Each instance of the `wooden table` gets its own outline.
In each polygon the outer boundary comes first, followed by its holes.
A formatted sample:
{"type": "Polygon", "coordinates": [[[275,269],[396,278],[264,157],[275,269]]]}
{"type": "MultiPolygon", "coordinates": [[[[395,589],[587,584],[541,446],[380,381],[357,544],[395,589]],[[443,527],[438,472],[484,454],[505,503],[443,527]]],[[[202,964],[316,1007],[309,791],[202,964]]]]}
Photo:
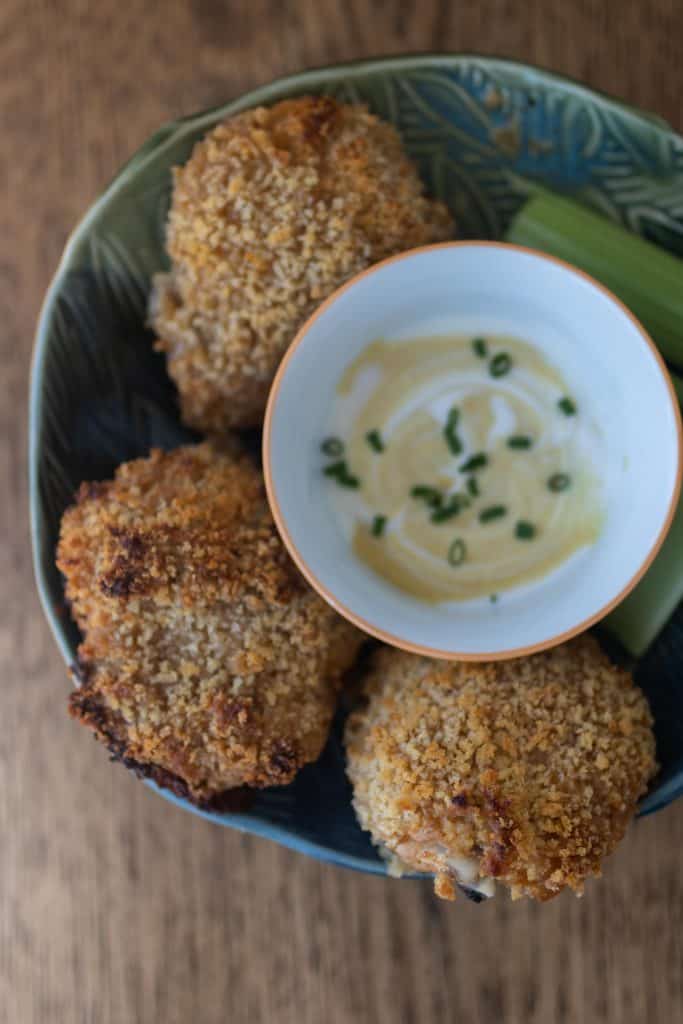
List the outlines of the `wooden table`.
{"type": "Polygon", "coordinates": [[[283,72],[369,54],[444,49],[504,54],[547,65],[657,112],[683,130],[682,0],[412,0],[168,1],[132,0],[4,0],[0,12],[0,95],[3,135],[0,159],[0,392],[0,642],[4,689],[0,712],[0,1021],[4,1024],[243,1024],[357,1024],[361,1022],[523,1024],[673,1024],[683,1016],[683,802],[636,824],[599,883],[591,884],[583,901],[564,895],[545,907],[498,898],[489,906],[437,904],[426,885],[369,878],[315,863],[268,843],[210,826],[172,807],[116,767],[65,714],[66,676],[34,593],[28,542],[25,461],[27,376],[35,317],[68,231],[120,164],[162,121],[221,101],[283,72]]]}

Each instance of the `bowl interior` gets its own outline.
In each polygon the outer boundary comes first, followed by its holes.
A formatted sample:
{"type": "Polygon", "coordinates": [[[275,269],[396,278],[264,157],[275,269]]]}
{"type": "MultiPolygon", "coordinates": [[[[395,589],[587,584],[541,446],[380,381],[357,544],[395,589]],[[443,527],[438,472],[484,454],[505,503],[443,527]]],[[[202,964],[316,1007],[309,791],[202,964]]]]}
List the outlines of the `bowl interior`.
{"type": "Polygon", "coordinates": [[[390,260],[353,280],[323,305],[302,330],[283,363],[272,393],[264,437],[264,462],[271,501],[289,550],[312,584],[343,613],[380,638],[418,652],[441,657],[478,658],[504,657],[536,650],[567,637],[599,618],[632,586],[663,537],[677,497],[679,469],[677,406],[668,378],[647,335],[621,304],[582,274],[548,257],[499,243],[454,243],[423,249],[390,260]],[[532,343],[565,378],[581,412],[598,426],[601,455],[597,463],[604,489],[604,521],[598,540],[542,580],[502,594],[494,605],[487,599],[427,606],[386,583],[353,555],[330,507],[330,484],[321,472],[320,439],[342,432],[348,424],[329,420],[337,386],[346,368],[366,346],[378,338],[390,341],[446,334],[513,336],[532,343]]]}
{"type": "MultiPolygon", "coordinates": [[[[683,141],[662,123],[554,75],[512,63],[471,56],[418,56],[319,69],[277,81],[223,106],[163,127],[131,159],[75,230],[47,296],[39,324],[32,375],[30,421],[30,478],[32,533],[36,576],[45,612],[67,664],[73,662],[79,637],[65,606],[61,579],[53,563],[60,518],[81,480],[109,477],[119,462],[147,453],[152,444],[170,448],[192,437],[179,423],[175,394],[143,322],[150,275],[167,265],[162,240],[171,187],[171,167],[187,158],[195,141],[220,119],[248,107],[307,92],[322,92],[364,103],[397,126],[430,191],[450,202],[465,238],[499,238],[512,215],[538,184],[569,194],[619,220],[636,231],[683,255],[683,217],[678,200],[683,182],[683,141]]],[[[323,857],[376,872],[384,869],[353,818],[336,731],[321,762],[303,771],[292,787],[257,794],[251,809],[239,814],[214,815],[214,820],[262,834],[323,857]]],[[[654,709],[661,773],[644,805],[646,811],[667,802],[683,788],[683,615],[678,612],[636,671],[654,709]]]]}

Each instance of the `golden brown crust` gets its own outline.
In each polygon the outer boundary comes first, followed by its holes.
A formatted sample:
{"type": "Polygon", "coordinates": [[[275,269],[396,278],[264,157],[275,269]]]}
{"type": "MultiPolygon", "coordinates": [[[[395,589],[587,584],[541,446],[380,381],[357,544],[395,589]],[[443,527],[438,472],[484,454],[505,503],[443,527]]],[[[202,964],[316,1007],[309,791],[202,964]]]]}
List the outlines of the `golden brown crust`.
{"type": "Polygon", "coordinates": [[[600,874],[602,859],[616,847],[656,766],[652,721],[645,698],[626,672],[612,666],[593,637],[583,636],[551,651],[515,661],[481,665],[438,662],[387,649],[378,653],[365,686],[370,705],[350,716],[346,736],[349,775],[354,786],[354,804],[361,824],[379,842],[412,866],[437,872],[437,893],[453,894],[446,857],[466,857],[477,864],[480,876],[494,878],[509,886],[513,897],[529,895],[545,901],[567,886],[581,893],[585,878],[600,874]]]}
{"type": "Polygon", "coordinates": [[[184,422],[203,430],[260,425],[270,384],[283,353],[301,324],[333,290],[360,270],[394,253],[453,236],[453,223],[445,205],[425,199],[417,172],[404,153],[398,134],[359,105],[343,105],[328,97],[306,97],[244,112],[222,123],[197,144],[188,163],[174,172],[174,189],[166,242],[174,266],[171,274],[157,276],[150,309],[159,347],[167,353],[169,372],[178,385],[184,422]]]}
{"type": "Polygon", "coordinates": [[[66,578],[66,594],[85,639],[78,650],[81,687],[71,695],[71,714],[92,727],[118,758],[175,790],[203,802],[230,788],[288,783],[302,765],[318,757],[327,736],[340,675],[355,655],[360,636],[309,589],[288,558],[269,515],[260,474],[245,457],[223,453],[206,443],[122,464],[113,481],[81,485],[76,503],[63,516],[57,563],[66,578]]]}

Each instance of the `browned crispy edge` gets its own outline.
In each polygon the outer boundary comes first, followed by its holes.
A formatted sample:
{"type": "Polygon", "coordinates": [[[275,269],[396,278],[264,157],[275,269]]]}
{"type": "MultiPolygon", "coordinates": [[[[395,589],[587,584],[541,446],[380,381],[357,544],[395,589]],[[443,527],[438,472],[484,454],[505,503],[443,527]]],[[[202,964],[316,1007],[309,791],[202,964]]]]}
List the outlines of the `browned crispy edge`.
{"type": "Polygon", "coordinates": [[[106,710],[99,701],[88,693],[89,668],[78,660],[70,666],[70,672],[78,688],[69,696],[69,714],[92,729],[96,736],[107,748],[111,756],[111,761],[120,763],[140,779],[149,779],[161,788],[169,790],[175,796],[188,801],[202,810],[229,813],[238,813],[247,810],[254,801],[254,792],[246,786],[222,791],[203,801],[193,796],[186,782],[179,776],[155,764],[141,762],[127,755],[125,742],[117,737],[112,731],[106,710]]]}

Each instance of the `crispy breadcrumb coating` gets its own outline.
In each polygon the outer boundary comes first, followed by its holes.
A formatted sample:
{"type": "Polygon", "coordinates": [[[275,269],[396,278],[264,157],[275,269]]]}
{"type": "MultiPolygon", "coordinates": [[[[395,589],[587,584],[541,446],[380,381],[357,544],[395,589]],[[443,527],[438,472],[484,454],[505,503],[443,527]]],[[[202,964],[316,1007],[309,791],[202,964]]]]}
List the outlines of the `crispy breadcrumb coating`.
{"type": "Polygon", "coordinates": [[[479,879],[496,879],[509,887],[514,898],[526,895],[545,901],[567,886],[581,894],[586,877],[600,874],[602,861],[617,845],[656,766],[652,720],[645,697],[625,671],[612,666],[594,638],[586,635],[547,652],[512,661],[480,665],[440,662],[385,648],[376,656],[366,683],[368,706],[349,717],[346,734],[348,771],[354,787],[354,805],[362,827],[370,831],[374,840],[414,868],[436,872],[436,893],[453,899],[458,874],[454,867],[463,857],[479,879]]]}
{"type": "Polygon", "coordinates": [[[83,685],[70,696],[71,713],[90,727],[126,764],[202,804],[233,787],[279,785],[290,781],[302,765],[317,758],[327,738],[339,677],[355,656],[361,636],[309,589],[286,554],[268,511],[260,473],[244,456],[222,453],[206,443],[120,465],[113,481],[81,485],[76,504],[63,515],[57,565],[66,577],[66,594],[84,638],[79,650],[79,674],[83,685]]]}
{"type": "Polygon", "coordinates": [[[426,199],[416,170],[405,154],[397,132],[361,106],[342,104],[328,97],[304,97],[244,112],[222,123],[197,144],[187,164],[174,170],[174,189],[167,229],[167,248],[173,264],[171,274],[156,276],[149,316],[179,391],[184,422],[203,431],[260,425],[270,384],[282,355],[298,329],[323,299],[348,278],[388,255],[453,236],[453,220],[444,204],[426,199]]]}

